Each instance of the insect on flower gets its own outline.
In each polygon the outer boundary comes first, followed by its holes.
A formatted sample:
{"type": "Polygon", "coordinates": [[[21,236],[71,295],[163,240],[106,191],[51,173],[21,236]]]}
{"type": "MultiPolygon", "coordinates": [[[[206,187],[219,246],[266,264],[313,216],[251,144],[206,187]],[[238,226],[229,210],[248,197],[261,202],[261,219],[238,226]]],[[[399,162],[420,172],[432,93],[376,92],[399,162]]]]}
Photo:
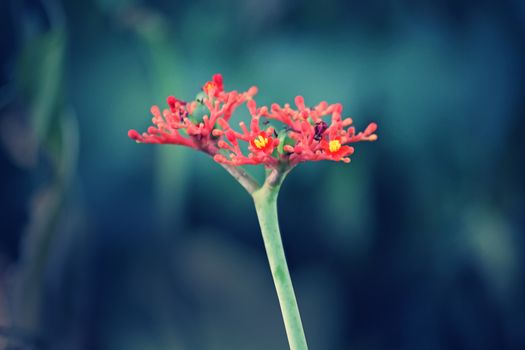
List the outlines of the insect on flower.
{"type": "Polygon", "coordinates": [[[314,140],[319,141],[321,140],[323,134],[326,130],[328,127],[327,123],[323,121],[320,121],[315,124],[314,132],[315,132],[314,136],[314,140]]]}

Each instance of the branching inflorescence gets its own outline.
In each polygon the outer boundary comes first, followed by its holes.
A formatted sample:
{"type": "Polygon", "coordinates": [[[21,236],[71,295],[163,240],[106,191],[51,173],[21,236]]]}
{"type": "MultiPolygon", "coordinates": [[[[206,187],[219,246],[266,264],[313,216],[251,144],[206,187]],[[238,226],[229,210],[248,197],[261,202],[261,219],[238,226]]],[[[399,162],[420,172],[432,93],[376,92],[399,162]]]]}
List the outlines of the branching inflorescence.
{"type": "Polygon", "coordinates": [[[327,160],[349,162],[354,149],[350,144],[361,141],[373,141],[377,139],[375,123],[370,123],[364,131],[356,133],[351,118],[342,118],[342,104],[329,104],[323,101],[313,108],[306,107],[303,97],[298,95],[295,99],[296,108],[292,108],[289,104],[257,107],[254,97],[258,89],[254,87],[243,93],[224,90],[223,77],[218,73],[203,86],[203,92],[195,101],[185,102],[171,96],[167,99],[168,108],[161,111],[156,105],[151,108],[153,125],[143,134],[131,129],[128,134],[130,138],[143,143],[177,144],[193,148],[210,154],[217,162],[234,166],[263,164],[266,168],[274,168],[283,164],[293,167],[301,162],[327,160]],[[251,116],[250,123],[239,122],[239,130],[235,130],[230,124],[230,119],[234,111],[245,103],[251,116]],[[240,141],[247,144],[248,153],[241,148],[240,141]],[[282,127],[272,126],[272,122],[282,127]]]}
{"type": "Polygon", "coordinates": [[[162,111],[156,105],[151,108],[153,126],[141,134],[134,130],[128,132],[129,137],[140,143],[173,144],[186,146],[206,153],[219,163],[252,195],[254,202],[282,313],[290,348],[294,350],[307,350],[307,345],[296,299],[288,269],[280,234],[277,215],[277,197],[281,184],[288,172],[301,162],[327,160],[349,162],[354,150],[351,144],[361,141],[375,141],[377,125],[371,122],[362,132],[356,132],[351,118],[342,118],[342,105],[323,102],[312,108],[306,106],[303,97],[296,96],[294,109],[289,104],[258,107],[254,99],[258,88],[252,87],[245,92],[225,91],[222,76],[217,74],[205,84],[195,100],[187,103],[172,96],[167,98],[168,107],[162,111]],[[235,110],[245,103],[251,117],[249,123],[241,122],[235,130],[231,125],[231,117],[235,110]],[[267,178],[262,186],[244,169],[242,165],[265,165],[267,178]]]}

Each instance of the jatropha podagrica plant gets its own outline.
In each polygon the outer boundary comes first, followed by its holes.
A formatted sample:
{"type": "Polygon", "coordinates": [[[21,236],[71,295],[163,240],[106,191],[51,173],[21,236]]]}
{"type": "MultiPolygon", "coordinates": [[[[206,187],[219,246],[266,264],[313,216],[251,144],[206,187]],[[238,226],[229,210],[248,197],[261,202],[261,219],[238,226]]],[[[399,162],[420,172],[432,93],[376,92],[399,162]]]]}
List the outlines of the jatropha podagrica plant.
{"type": "Polygon", "coordinates": [[[349,162],[354,149],[350,144],[361,141],[375,141],[377,125],[371,122],[363,132],[356,132],[351,118],[342,118],[342,105],[323,102],[314,107],[307,107],[302,96],[295,97],[295,108],[287,104],[258,107],[254,99],[258,88],[252,87],[245,92],[225,91],[222,76],[216,73],[210,81],[206,82],[194,101],[185,102],[170,95],[167,99],[168,108],[161,111],[156,105],[151,108],[153,126],[141,134],[134,130],[128,131],[128,136],[139,143],[174,144],[190,147],[208,154],[237,180],[253,198],[268,258],[284,321],[291,350],[308,349],[295,295],[288,269],[280,234],[277,213],[277,197],[281,184],[288,173],[300,162],[327,160],[349,162]],[[231,126],[230,119],[235,110],[244,103],[252,118],[246,123],[240,121],[238,129],[231,126]],[[266,172],[265,182],[261,185],[242,167],[243,165],[264,165],[266,172]]]}

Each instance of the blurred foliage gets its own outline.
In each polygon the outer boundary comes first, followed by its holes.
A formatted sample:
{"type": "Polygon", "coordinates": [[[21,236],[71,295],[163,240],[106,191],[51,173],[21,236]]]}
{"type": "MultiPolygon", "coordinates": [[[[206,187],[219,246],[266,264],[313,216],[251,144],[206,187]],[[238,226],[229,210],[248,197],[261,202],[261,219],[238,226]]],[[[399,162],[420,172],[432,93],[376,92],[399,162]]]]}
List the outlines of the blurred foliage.
{"type": "MultiPolygon", "coordinates": [[[[66,36],[65,28],[59,23],[55,23],[58,8],[44,3],[37,13],[26,14],[32,9],[30,4],[17,4],[11,7],[12,14],[20,14],[19,33],[21,51],[14,55],[16,62],[13,79],[5,85],[5,89],[11,89],[16,92],[7,102],[2,113],[4,144],[13,162],[25,168],[38,183],[27,203],[28,221],[19,230],[23,234],[18,251],[14,255],[19,255],[18,261],[12,272],[5,277],[10,290],[6,294],[8,306],[3,326],[10,326],[6,332],[6,348],[16,348],[18,343],[35,346],[42,343],[42,312],[45,292],[44,275],[52,252],[63,245],[57,243],[63,220],[67,196],[76,166],[78,132],[74,115],[67,107],[64,85],[64,63],[66,36]],[[24,139],[29,146],[22,146],[26,151],[22,153],[17,151],[24,139]],[[29,162],[22,158],[34,159],[29,162]]],[[[3,229],[5,237],[11,237],[17,233],[9,224],[3,229]]]]}
{"type": "MultiPolygon", "coordinates": [[[[325,1],[257,0],[241,1],[91,0],[87,1],[15,0],[1,2],[0,173],[2,177],[0,213],[0,349],[7,340],[45,349],[286,349],[285,335],[251,200],[229,175],[206,156],[175,147],[137,146],[125,136],[128,128],[144,129],[149,123],[149,105],[164,105],[168,94],[189,100],[213,73],[223,72],[227,88],[242,90],[254,84],[259,87],[258,103],[287,103],[301,93],[309,104],[340,101],[359,128],[377,120],[380,140],[374,144],[359,145],[351,165],[324,163],[300,165],[286,180],[280,195],[280,216],[284,242],[311,349],[522,349],[525,345],[525,248],[523,139],[525,106],[525,7],[522,1],[325,1]]],[[[234,118],[241,120],[247,113],[242,110],[234,118]]]]}

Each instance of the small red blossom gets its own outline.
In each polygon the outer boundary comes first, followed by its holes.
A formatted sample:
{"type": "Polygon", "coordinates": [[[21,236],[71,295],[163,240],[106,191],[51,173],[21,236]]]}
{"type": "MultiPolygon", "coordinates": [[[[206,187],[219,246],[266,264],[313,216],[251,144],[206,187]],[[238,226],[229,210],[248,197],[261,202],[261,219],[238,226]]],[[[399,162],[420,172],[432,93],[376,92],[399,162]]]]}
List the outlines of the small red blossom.
{"type": "Polygon", "coordinates": [[[251,140],[250,139],[250,144],[254,151],[257,152],[259,151],[267,153],[267,154],[272,152],[274,147],[273,146],[273,138],[268,136],[266,132],[264,131],[260,131],[257,136],[251,140]]]}
{"type": "Polygon", "coordinates": [[[246,103],[249,110],[252,115],[252,119],[248,128],[244,122],[240,122],[239,125],[241,132],[236,131],[232,129],[227,121],[220,119],[218,122],[221,128],[214,130],[213,134],[221,138],[218,144],[219,147],[227,153],[214,155],[214,160],[220,163],[239,166],[240,165],[253,165],[262,164],[268,167],[276,166],[280,162],[278,158],[272,156],[272,152],[279,143],[279,140],[268,136],[274,133],[273,127],[269,127],[265,130],[260,130],[260,120],[262,112],[256,110],[255,101],[251,100],[246,103]],[[238,141],[247,142],[250,153],[245,155],[240,146],[238,141]]]}
{"type": "Polygon", "coordinates": [[[223,92],[224,92],[224,88],[222,75],[218,74],[215,74],[212,78],[212,80],[205,83],[202,89],[203,89],[204,93],[210,96],[216,96],[223,92]]]}
{"type": "Polygon", "coordinates": [[[341,160],[345,162],[350,162],[349,155],[353,154],[354,148],[350,146],[346,145],[342,145],[340,139],[326,140],[328,139],[322,139],[320,143],[321,147],[324,152],[325,159],[337,161],[341,160]]]}

